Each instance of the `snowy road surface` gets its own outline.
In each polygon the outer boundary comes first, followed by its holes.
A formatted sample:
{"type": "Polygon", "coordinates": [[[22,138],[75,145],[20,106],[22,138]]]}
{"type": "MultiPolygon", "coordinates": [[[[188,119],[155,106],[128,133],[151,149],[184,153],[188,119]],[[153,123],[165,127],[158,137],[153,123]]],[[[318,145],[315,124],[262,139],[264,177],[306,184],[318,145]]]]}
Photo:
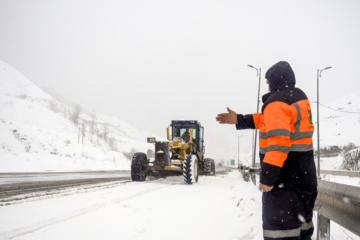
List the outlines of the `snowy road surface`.
{"type": "MultiPolygon", "coordinates": [[[[200,176],[198,184],[190,185],[184,184],[182,176],[176,176],[157,180],[142,182],[132,182],[112,184],[104,184],[94,188],[86,189],[75,187],[70,191],[62,192],[47,197],[35,198],[18,203],[0,207],[0,239],[20,239],[33,240],[76,239],[87,239],[91,240],[106,239],[136,239],[157,240],[168,239],[175,240],[179,239],[234,240],[262,240],[261,215],[261,192],[250,182],[245,182],[237,169],[227,174],[214,176],[200,176]]],[[[331,228],[332,239],[360,239],[353,235],[349,236],[334,223],[331,228]]]]}
{"type": "Polygon", "coordinates": [[[94,171],[90,172],[50,172],[28,173],[0,173],[0,185],[27,182],[55,181],[73,180],[78,179],[88,179],[105,178],[126,177],[130,177],[130,171],[94,171]]]}
{"type": "Polygon", "coordinates": [[[0,239],[125,239],[247,239],[262,239],[261,222],[261,193],[249,182],[244,182],[239,172],[235,171],[227,175],[211,176],[201,176],[197,185],[185,185],[181,176],[170,177],[154,181],[135,182],[79,193],[26,202],[0,207],[0,239]]]}
{"type": "MultiPolygon", "coordinates": [[[[112,186],[123,183],[131,182],[131,175],[130,171],[98,171],[96,172],[93,171],[89,172],[61,172],[27,173],[0,173],[0,206],[3,206],[17,203],[27,201],[31,199],[48,197],[51,195],[68,194],[74,192],[74,187],[77,191],[84,190],[97,189],[112,186]]],[[[224,174],[230,171],[230,169],[221,167],[217,169],[217,174],[224,174]]],[[[152,180],[160,178],[159,177],[149,176],[152,180]]]]}

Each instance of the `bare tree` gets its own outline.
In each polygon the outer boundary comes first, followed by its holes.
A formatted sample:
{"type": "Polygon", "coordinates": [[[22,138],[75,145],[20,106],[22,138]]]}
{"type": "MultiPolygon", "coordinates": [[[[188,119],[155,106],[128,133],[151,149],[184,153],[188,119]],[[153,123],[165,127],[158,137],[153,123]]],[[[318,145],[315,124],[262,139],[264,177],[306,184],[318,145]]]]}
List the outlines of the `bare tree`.
{"type": "Polygon", "coordinates": [[[103,138],[106,142],[108,137],[109,131],[109,127],[107,123],[106,122],[103,126],[103,138]]]}
{"type": "Polygon", "coordinates": [[[96,114],[94,113],[91,114],[90,130],[91,135],[94,135],[95,129],[95,124],[96,114]]]}
{"type": "Polygon", "coordinates": [[[117,151],[117,147],[115,139],[112,135],[111,137],[108,138],[108,144],[111,150],[113,151],[117,151]]]}
{"type": "Polygon", "coordinates": [[[81,129],[82,127],[81,132],[82,140],[82,144],[83,144],[86,131],[86,126],[84,120],[82,123],[81,129]]]}
{"type": "Polygon", "coordinates": [[[78,126],[79,120],[79,116],[81,112],[81,106],[79,105],[75,105],[75,106],[72,113],[71,117],[71,121],[77,126],[78,126]]]}
{"type": "Polygon", "coordinates": [[[349,143],[343,147],[344,154],[345,154],[351,150],[355,149],[358,147],[353,143],[351,142],[349,143]]]}
{"type": "Polygon", "coordinates": [[[346,170],[353,171],[357,171],[359,170],[360,152],[360,148],[354,149],[352,149],[344,153],[343,163],[342,164],[341,169],[346,170]]]}

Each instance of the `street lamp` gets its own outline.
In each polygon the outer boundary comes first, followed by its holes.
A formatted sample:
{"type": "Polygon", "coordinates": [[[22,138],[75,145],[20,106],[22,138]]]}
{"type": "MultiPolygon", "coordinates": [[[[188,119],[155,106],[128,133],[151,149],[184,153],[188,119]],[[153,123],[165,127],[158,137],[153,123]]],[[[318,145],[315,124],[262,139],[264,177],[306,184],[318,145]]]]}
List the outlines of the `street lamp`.
{"type": "MultiPolygon", "coordinates": [[[[258,92],[257,105],[257,113],[259,113],[260,94],[260,90],[261,74],[261,68],[258,69],[251,65],[248,65],[248,67],[255,69],[257,71],[257,75],[255,76],[259,76],[258,92]]],[[[256,149],[257,135],[257,131],[255,128],[255,138],[253,142],[254,142],[253,151],[252,167],[255,167],[255,161],[256,149]]]]}
{"type": "Polygon", "coordinates": [[[331,69],[332,67],[330,66],[320,70],[318,68],[317,71],[317,141],[318,155],[317,153],[318,161],[318,177],[320,180],[320,137],[319,124],[320,120],[319,115],[319,77],[321,77],[321,72],[325,70],[331,69]]]}

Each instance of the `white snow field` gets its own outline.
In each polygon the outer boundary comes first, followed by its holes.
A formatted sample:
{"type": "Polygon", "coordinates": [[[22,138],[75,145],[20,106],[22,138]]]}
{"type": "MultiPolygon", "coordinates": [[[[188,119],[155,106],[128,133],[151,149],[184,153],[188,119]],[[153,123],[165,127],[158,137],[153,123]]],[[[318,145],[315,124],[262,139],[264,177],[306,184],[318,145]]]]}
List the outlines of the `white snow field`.
{"type": "Polygon", "coordinates": [[[0,207],[0,239],[66,239],[199,239],[262,239],[261,216],[261,192],[250,182],[244,182],[240,173],[235,170],[229,174],[213,176],[200,176],[198,184],[190,185],[184,184],[182,175],[154,181],[134,182],[92,191],[27,202],[0,207]]]}

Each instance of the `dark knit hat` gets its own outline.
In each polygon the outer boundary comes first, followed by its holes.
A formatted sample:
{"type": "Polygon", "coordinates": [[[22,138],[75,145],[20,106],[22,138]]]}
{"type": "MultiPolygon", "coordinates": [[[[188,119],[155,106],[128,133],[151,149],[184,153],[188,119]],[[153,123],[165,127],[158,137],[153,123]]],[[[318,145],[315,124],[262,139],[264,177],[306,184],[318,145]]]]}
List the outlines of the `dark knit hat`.
{"type": "Polygon", "coordinates": [[[265,77],[269,82],[271,92],[272,91],[276,91],[285,89],[290,88],[294,88],[296,81],[295,79],[295,75],[290,65],[285,61],[280,61],[274,65],[266,72],[265,77]]]}

